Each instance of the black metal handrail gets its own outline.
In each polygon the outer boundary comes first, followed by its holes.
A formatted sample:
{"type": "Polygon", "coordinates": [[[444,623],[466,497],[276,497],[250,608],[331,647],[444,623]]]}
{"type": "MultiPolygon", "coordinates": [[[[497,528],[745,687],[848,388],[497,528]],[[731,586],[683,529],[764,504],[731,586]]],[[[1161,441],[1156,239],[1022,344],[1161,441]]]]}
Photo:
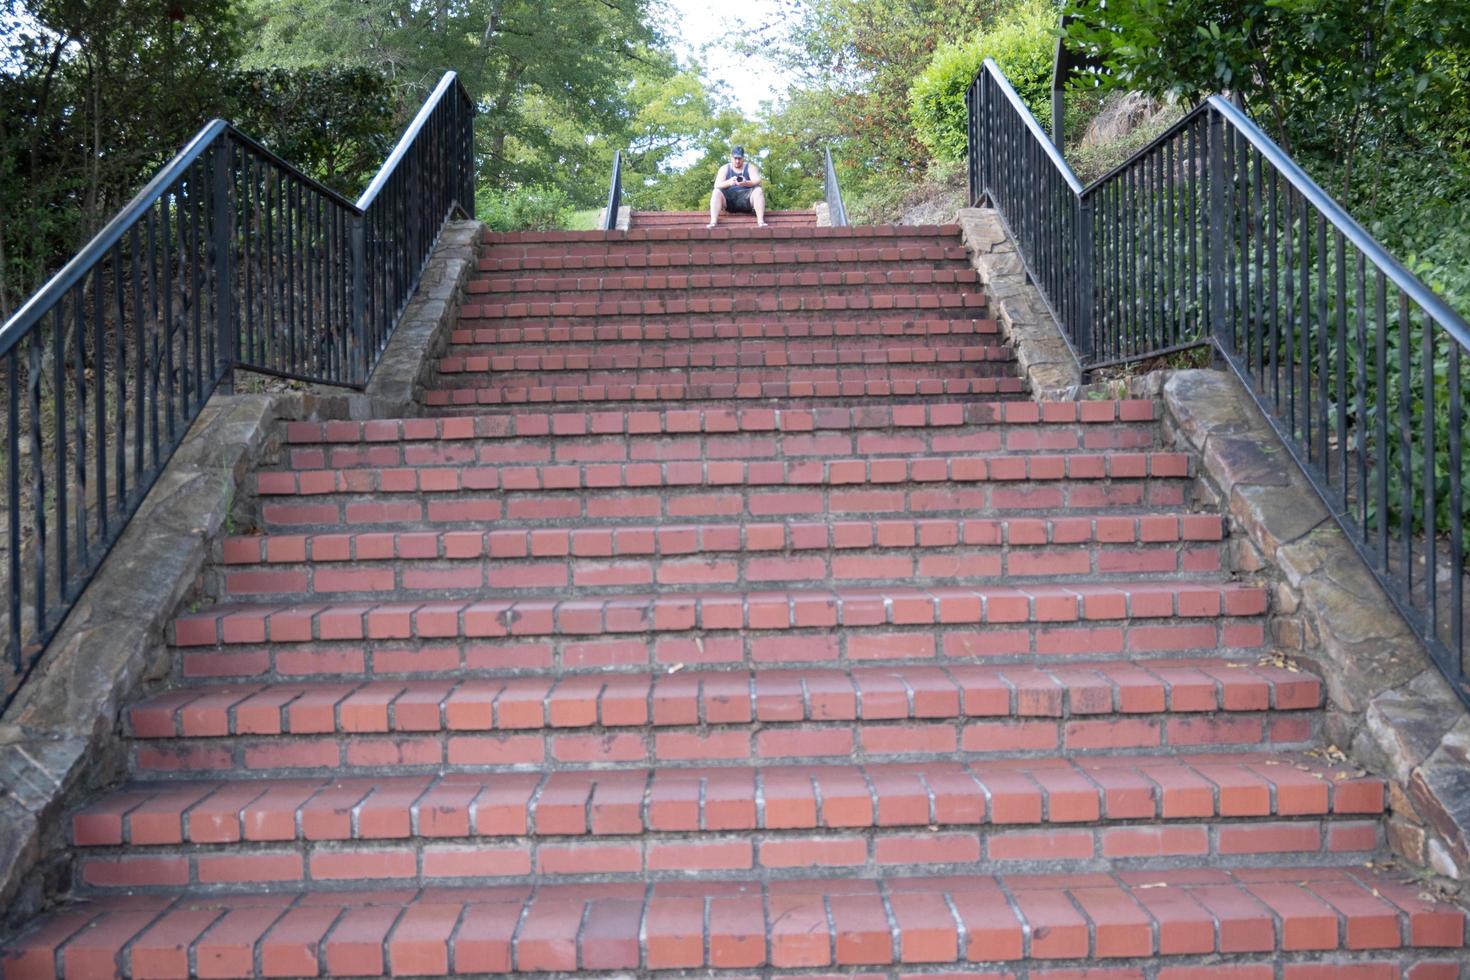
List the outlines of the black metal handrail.
{"type": "Polygon", "coordinates": [[[621,205],[621,151],[615,151],[608,199],[604,214],[603,231],[612,231],[617,229],[618,218],[621,205]]]}
{"type": "Polygon", "coordinates": [[[1225,99],[1212,97],[1100,180],[1083,188],[994,63],[987,60],[968,91],[970,200],[989,199],[1016,242],[1023,262],[1085,371],[1197,346],[1210,345],[1243,383],[1353,545],[1466,704],[1470,705],[1464,613],[1466,599],[1464,406],[1469,390],[1460,365],[1470,344],[1470,325],[1370,235],[1242,111],[1225,99]]]}
{"type": "Polygon", "coordinates": [[[832,227],[846,227],[849,223],[830,149],[824,148],[825,169],[824,180],[825,198],[828,209],[829,222],[832,227]]]}
{"type": "Polygon", "coordinates": [[[362,388],[370,376],[448,218],[474,210],[473,103],[453,72],[447,72],[357,203],[309,177],[221,119],[206,124],[91,241],[0,327],[0,376],[5,398],[0,413],[0,488],[5,516],[0,621],[12,676],[0,689],[5,702],[43,650],[214,391],[230,382],[236,367],[305,381],[362,388]]]}

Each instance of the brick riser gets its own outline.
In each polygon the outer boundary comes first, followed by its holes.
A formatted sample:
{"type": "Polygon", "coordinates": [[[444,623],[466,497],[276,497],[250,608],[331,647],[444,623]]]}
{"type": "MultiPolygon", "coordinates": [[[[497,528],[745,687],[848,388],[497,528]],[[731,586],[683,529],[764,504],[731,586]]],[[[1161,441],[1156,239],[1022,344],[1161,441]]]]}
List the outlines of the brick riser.
{"type": "MultiPolygon", "coordinates": [[[[662,212],[633,211],[630,218],[630,227],[635,228],[704,228],[708,222],[708,211],[684,211],[662,212]]],[[[816,227],[816,215],[814,211],[768,210],[764,216],[769,225],[816,227]]],[[[753,213],[727,212],[720,216],[720,224],[729,226],[755,229],[755,217],[753,213]]]]}
{"type": "Polygon", "coordinates": [[[1434,980],[1460,975],[1465,916],[1379,866],[1386,784],[1320,752],[1323,684],[1270,650],[1265,588],[1232,572],[1227,528],[1196,490],[1192,459],[1164,449],[1151,402],[1030,403],[983,302],[953,229],[704,228],[693,211],[615,233],[491,235],[427,404],[441,417],[287,425],[278,461],[253,476],[257,527],[224,540],[205,579],[216,603],[178,616],[172,682],[123,711],[130,780],[70,814],[78,898],[0,952],[2,976],[404,975],[732,970],[741,976],[942,974],[1060,980],[1066,970],[1112,966],[1150,980],[1310,980],[1321,973],[1434,980]],[[461,404],[507,405],[466,416],[461,404]]]}

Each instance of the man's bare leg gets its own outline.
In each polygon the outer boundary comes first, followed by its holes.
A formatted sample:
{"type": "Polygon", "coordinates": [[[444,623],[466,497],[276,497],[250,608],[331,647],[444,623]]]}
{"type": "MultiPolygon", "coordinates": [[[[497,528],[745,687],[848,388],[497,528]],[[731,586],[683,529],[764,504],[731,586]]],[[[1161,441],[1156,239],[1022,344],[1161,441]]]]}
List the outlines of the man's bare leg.
{"type": "Polygon", "coordinates": [[[757,187],[752,190],[751,198],[757,219],[758,227],[767,227],[764,218],[765,204],[764,199],[763,188],[757,187]]]}
{"type": "Polygon", "coordinates": [[[712,228],[717,226],[719,216],[725,209],[725,201],[724,196],[719,189],[712,191],[710,202],[710,221],[707,227],[712,228]]]}

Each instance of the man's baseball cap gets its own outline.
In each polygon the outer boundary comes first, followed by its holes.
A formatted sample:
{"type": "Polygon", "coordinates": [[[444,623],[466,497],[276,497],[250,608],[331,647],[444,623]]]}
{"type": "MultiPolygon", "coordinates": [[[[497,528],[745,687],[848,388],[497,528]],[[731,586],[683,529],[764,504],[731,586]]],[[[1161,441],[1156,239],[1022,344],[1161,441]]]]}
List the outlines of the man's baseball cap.
{"type": "Polygon", "coordinates": [[[737,145],[731,148],[731,156],[733,157],[744,158],[745,154],[744,147],[740,145],[737,145]]]}

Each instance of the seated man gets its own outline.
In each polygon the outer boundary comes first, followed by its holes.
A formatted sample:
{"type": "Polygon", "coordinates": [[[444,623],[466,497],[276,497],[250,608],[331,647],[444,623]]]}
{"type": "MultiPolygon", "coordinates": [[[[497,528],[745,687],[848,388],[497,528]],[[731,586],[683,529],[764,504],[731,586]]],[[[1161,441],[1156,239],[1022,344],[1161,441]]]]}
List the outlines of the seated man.
{"type": "Polygon", "coordinates": [[[716,228],[721,212],[755,212],[758,227],[768,227],[764,220],[765,204],[761,173],[755,163],[746,163],[744,148],[737,145],[731,149],[730,163],[721,166],[717,173],[710,201],[710,221],[707,228],[716,228]]]}

